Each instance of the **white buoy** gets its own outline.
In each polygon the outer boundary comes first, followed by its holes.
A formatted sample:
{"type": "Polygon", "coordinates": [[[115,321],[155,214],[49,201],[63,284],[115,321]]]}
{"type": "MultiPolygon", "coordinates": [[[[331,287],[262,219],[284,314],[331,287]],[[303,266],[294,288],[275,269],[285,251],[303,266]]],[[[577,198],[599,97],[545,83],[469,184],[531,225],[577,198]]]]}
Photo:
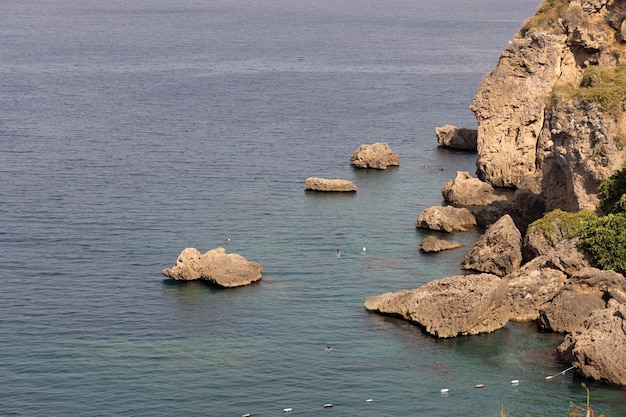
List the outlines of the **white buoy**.
{"type": "Polygon", "coordinates": [[[245,413],[247,414],[243,414],[242,417],[251,417],[252,414],[250,413],[245,413]]]}
{"type": "Polygon", "coordinates": [[[284,414],[285,413],[294,411],[293,410],[293,408],[287,408],[283,409],[284,414]]]}
{"type": "Polygon", "coordinates": [[[329,408],[333,407],[333,404],[331,403],[327,403],[326,405],[325,403],[323,407],[325,408],[329,408]]]}
{"type": "Polygon", "coordinates": [[[512,380],[511,383],[513,385],[517,385],[521,382],[518,380],[512,380]]]}
{"type": "Polygon", "coordinates": [[[439,391],[443,394],[448,393],[449,391],[449,389],[445,388],[446,389],[442,389],[439,391]]]}
{"type": "Polygon", "coordinates": [[[372,399],[366,399],[365,402],[369,403],[375,401],[372,399]]]}
{"type": "Polygon", "coordinates": [[[476,383],[475,388],[483,388],[484,386],[484,384],[477,384],[476,383]]]}

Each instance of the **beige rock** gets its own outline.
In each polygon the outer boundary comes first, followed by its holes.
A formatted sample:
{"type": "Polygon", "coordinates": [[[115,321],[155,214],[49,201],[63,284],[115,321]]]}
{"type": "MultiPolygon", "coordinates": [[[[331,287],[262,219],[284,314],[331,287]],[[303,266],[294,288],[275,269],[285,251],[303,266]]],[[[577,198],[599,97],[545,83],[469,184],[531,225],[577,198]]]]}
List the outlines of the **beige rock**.
{"type": "Polygon", "coordinates": [[[587,320],[583,331],[567,335],[563,343],[558,347],[558,351],[563,361],[568,362],[577,367],[577,371],[585,377],[617,385],[626,386],[626,304],[618,304],[609,308],[594,311],[587,320]]]}
{"type": "Polygon", "coordinates": [[[458,208],[450,206],[435,206],[423,210],[417,220],[416,227],[432,230],[449,232],[456,231],[466,231],[470,228],[476,225],[476,220],[471,211],[466,208],[458,208]]]}
{"type": "Polygon", "coordinates": [[[219,247],[202,254],[196,248],[185,248],[180,254],[175,265],[171,268],[162,270],[162,274],[167,277],[177,280],[204,280],[222,287],[236,287],[250,284],[261,279],[263,267],[260,264],[247,260],[239,254],[226,254],[224,248],[219,247]]]}
{"type": "Polygon", "coordinates": [[[507,214],[502,217],[495,223],[489,227],[470,252],[464,259],[462,264],[464,268],[477,271],[491,273],[502,277],[520,268],[522,257],[522,247],[521,235],[514,223],[511,217],[507,214]]]}
{"type": "Polygon", "coordinates": [[[430,282],[417,289],[384,294],[367,298],[364,306],[369,310],[383,314],[396,315],[421,325],[427,333],[440,338],[445,338],[463,335],[472,335],[496,330],[504,326],[508,319],[507,312],[498,307],[506,295],[507,285],[504,281],[492,274],[479,274],[444,278],[430,282]]]}
{"type": "Polygon", "coordinates": [[[387,143],[378,142],[373,144],[362,144],[358,149],[354,151],[351,157],[352,164],[356,167],[361,168],[385,169],[390,166],[400,166],[400,156],[393,151],[387,143]]]}
{"type": "Polygon", "coordinates": [[[315,191],[332,192],[356,192],[357,188],[355,184],[348,180],[338,179],[327,179],[315,177],[310,177],[306,179],[305,190],[315,191]]]}
{"type": "Polygon", "coordinates": [[[446,125],[441,127],[437,127],[435,131],[438,143],[442,146],[457,149],[471,151],[476,151],[477,147],[477,130],[475,129],[462,128],[451,125],[446,125]]]}
{"type": "Polygon", "coordinates": [[[442,189],[442,195],[447,203],[457,207],[460,206],[484,206],[498,200],[505,200],[508,198],[503,195],[496,195],[493,187],[488,183],[472,177],[467,171],[458,171],[454,180],[449,181],[442,189]]]}
{"type": "Polygon", "coordinates": [[[569,211],[595,208],[598,201],[597,185],[622,165],[626,157],[626,148],[623,144],[625,126],[623,112],[616,115],[601,109],[594,103],[584,103],[570,94],[561,99],[552,92],[571,90],[581,85],[584,69],[591,66],[614,67],[624,59],[613,52],[621,49],[622,30],[626,7],[622,2],[584,2],[572,2],[559,19],[559,24],[547,29],[527,27],[520,31],[502,53],[498,65],[483,79],[471,107],[478,121],[477,160],[478,177],[496,186],[529,189],[546,197],[547,211],[557,208],[569,211]]]}

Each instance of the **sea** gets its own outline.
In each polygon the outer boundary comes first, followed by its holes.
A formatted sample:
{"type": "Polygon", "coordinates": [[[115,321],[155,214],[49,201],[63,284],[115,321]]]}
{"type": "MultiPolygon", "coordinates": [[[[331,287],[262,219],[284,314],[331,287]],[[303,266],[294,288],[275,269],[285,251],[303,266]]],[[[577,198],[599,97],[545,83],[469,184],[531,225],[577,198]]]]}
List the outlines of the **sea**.
{"type": "Polygon", "coordinates": [[[418,287],[434,279],[463,274],[460,261],[479,237],[478,231],[438,236],[462,243],[464,248],[435,254],[421,253],[420,242],[431,233],[415,228],[421,210],[442,203],[441,188],[461,170],[475,174],[476,154],[439,148],[434,128],[448,124],[475,129],[477,123],[469,108],[482,78],[492,70],[510,39],[540,3],[536,0],[42,0],[4,0],[0,6],[0,416],[153,416],[386,416],[565,416],[589,399],[596,415],[626,416],[626,391],[579,378],[554,356],[563,336],[538,332],[535,323],[512,323],[490,334],[438,340],[402,319],[369,313],[363,306],[368,296],[418,287]],[[180,282],[165,278],[160,271],[174,265],[180,252],[188,246],[203,252],[220,247],[263,265],[263,280],[245,287],[222,289],[200,282],[180,282]],[[351,154],[362,144],[385,142],[401,157],[401,166],[385,170],[359,170],[350,165],[351,154]],[[311,176],[352,180],[358,192],[331,194],[304,191],[305,180],[311,176]]]}

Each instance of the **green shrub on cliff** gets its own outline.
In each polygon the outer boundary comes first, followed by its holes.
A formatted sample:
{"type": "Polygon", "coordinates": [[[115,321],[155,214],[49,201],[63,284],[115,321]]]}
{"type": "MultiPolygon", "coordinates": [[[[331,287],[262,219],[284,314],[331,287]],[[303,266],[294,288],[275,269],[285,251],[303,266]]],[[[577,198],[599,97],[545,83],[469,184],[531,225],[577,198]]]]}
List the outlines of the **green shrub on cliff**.
{"type": "Polygon", "coordinates": [[[543,235],[547,242],[554,246],[559,242],[565,239],[570,239],[577,236],[577,232],[580,226],[585,222],[597,219],[597,215],[593,212],[589,210],[584,210],[574,213],[563,211],[559,209],[555,209],[529,225],[526,235],[535,234],[539,234],[543,235]]]}
{"type": "Polygon", "coordinates": [[[617,171],[611,176],[600,184],[599,189],[601,197],[601,201],[599,207],[604,214],[617,213],[622,213],[626,212],[626,161],[621,170],[617,171]]]}
{"type": "Polygon", "coordinates": [[[565,11],[569,5],[569,0],[547,0],[540,5],[534,15],[526,21],[525,21],[520,30],[519,33],[522,37],[531,29],[536,29],[548,32],[557,31],[563,31],[559,28],[558,19],[564,15],[565,11]]]}
{"type": "Polygon", "coordinates": [[[609,214],[598,218],[594,220],[584,222],[579,229],[577,234],[580,238],[579,244],[591,254],[600,268],[607,270],[613,270],[623,274],[626,273],[626,213],[621,213],[617,214],[609,214]]]}
{"type": "Polygon", "coordinates": [[[580,239],[580,245],[591,253],[598,266],[604,269],[614,270],[621,273],[626,273],[626,162],[622,168],[600,184],[599,189],[601,197],[599,208],[607,215],[583,222],[576,232],[580,239]]]}
{"type": "Polygon", "coordinates": [[[623,63],[614,68],[603,68],[596,66],[590,66],[585,68],[579,88],[572,93],[579,95],[583,101],[596,103],[600,109],[615,116],[620,116],[623,112],[623,103],[626,98],[626,64],[623,63]]]}

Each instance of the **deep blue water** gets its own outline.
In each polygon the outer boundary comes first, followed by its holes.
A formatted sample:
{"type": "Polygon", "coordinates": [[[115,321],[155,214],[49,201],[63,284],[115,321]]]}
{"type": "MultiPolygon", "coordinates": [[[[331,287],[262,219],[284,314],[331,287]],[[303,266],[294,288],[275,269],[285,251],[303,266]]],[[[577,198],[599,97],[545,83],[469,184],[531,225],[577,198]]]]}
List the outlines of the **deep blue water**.
{"type": "MultiPolygon", "coordinates": [[[[286,408],[301,416],[497,416],[504,405],[508,416],[567,416],[570,401],[585,402],[581,381],[569,373],[547,382],[544,377],[563,370],[552,353],[562,337],[537,333],[533,324],[515,324],[488,335],[437,341],[403,320],[370,314],[362,306],[367,296],[409,288],[460,272],[460,261],[468,247],[428,257],[418,251],[425,234],[414,227],[421,210],[441,202],[440,188],[460,170],[474,171],[475,155],[437,149],[434,128],[448,123],[473,128],[476,122],[468,108],[482,77],[494,67],[501,51],[523,21],[533,13],[538,0],[336,1],[262,0],[14,1],[0,3],[0,254],[0,416],[277,416],[286,408]],[[221,290],[198,283],[178,283],[165,279],[159,271],[173,265],[180,251],[189,245],[203,252],[221,246],[264,265],[263,281],[244,288],[221,290]],[[401,157],[401,167],[378,172],[354,170],[349,156],[361,143],[387,142],[401,157]],[[351,179],[359,188],[355,195],[330,195],[303,192],[308,176],[351,179]]],[[[595,410],[611,416],[626,415],[624,391],[590,383],[595,410]]],[[[476,233],[455,234],[451,238],[471,246],[476,233]]]]}

